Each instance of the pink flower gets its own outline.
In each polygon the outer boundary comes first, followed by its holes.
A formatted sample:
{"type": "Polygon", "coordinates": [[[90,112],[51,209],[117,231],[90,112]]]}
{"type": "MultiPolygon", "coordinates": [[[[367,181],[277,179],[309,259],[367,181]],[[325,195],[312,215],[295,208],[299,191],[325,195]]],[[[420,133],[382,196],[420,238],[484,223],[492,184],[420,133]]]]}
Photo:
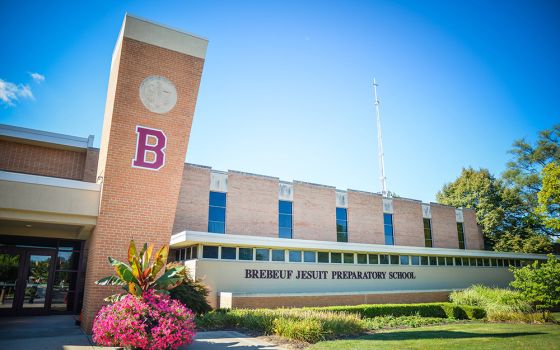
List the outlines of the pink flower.
{"type": "Polygon", "coordinates": [[[93,340],[100,345],[147,349],[176,349],[182,345],[191,343],[195,335],[194,314],[177,300],[172,300],[166,295],[156,293],[152,291],[144,292],[142,297],[138,298],[129,294],[119,301],[103,307],[95,317],[93,328],[93,340]]]}

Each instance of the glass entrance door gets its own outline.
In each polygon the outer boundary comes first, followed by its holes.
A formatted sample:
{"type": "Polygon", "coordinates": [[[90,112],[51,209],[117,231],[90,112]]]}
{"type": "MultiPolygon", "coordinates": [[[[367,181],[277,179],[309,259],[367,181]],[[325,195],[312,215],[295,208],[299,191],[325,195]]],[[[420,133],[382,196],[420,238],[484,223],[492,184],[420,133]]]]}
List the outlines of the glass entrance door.
{"type": "Polygon", "coordinates": [[[50,299],[52,280],[54,257],[54,253],[49,251],[44,252],[36,251],[28,251],[26,255],[26,262],[24,268],[23,290],[21,303],[21,307],[24,312],[28,310],[46,310],[50,303],[50,299]]]}

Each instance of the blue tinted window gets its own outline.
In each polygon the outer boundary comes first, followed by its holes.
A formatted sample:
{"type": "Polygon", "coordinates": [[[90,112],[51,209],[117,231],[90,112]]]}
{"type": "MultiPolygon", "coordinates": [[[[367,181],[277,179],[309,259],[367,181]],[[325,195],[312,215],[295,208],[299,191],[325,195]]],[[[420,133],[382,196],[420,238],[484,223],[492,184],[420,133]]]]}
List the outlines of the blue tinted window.
{"type": "Polygon", "coordinates": [[[213,206],[226,207],[226,193],[218,192],[214,192],[210,191],[209,205],[213,206]]]}
{"type": "Polygon", "coordinates": [[[226,259],[235,260],[236,258],[236,248],[230,247],[222,247],[221,250],[221,259],[226,259]]]}
{"type": "Polygon", "coordinates": [[[384,213],[384,234],[385,244],[388,245],[394,245],[393,227],[392,223],[393,221],[392,214],[390,214],[384,213]]]}
{"type": "Polygon", "coordinates": [[[459,249],[465,249],[465,245],[464,232],[463,223],[459,222],[457,224],[457,228],[459,245],[459,249]]]}
{"type": "Polygon", "coordinates": [[[414,265],[419,265],[420,263],[420,257],[418,256],[411,256],[411,264],[414,265]]]}
{"type": "Polygon", "coordinates": [[[225,219],[226,209],[221,207],[211,207],[213,206],[209,207],[209,221],[214,221],[225,222],[225,219]]]}
{"type": "Polygon", "coordinates": [[[253,260],[253,249],[251,248],[239,248],[239,260],[253,260]]]}
{"type": "Polygon", "coordinates": [[[216,246],[203,246],[203,258],[207,258],[216,259],[218,258],[218,247],[216,246]]]}
{"type": "Polygon", "coordinates": [[[301,262],[302,260],[302,252],[300,251],[289,251],[289,261],[292,262],[301,262]]]}
{"type": "Polygon", "coordinates": [[[291,239],[293,230],[292,213],[292,202],[288,201],[279,201],[279,238],[284,238],[291,239]]]}
{"type": "Polygon", "coordinates": [[[316,261],[316,257],[315,252],[311,251],[305,251],[304,254],[304,262],[314,262],[316,261]]]}
{"type": "Polygon", "coordinates": [[[337,220],[347,220],[347,209],[345,208],[338,208],[337,206],[336,211],[336,216],[337,220]]]}
{"type": "Polygon", "coordinates": [[[347,209],[345,208],[336,208],[336,219],[337,241],[340,242],[348,242],[348,238],[347,215],[347,209]]]}
{"type": "Polygon", "coordinates": [[[400,256],[400,264],[403,265],[409,265],[409,256],[400,256]]]}
{"type": "Polygon", "coordinates": [[[279,238],[284,238],[291,239],[292,237],[292,229],[290,228],[280,227],[279,230],[279,238]]]}
{"type": "Polygon", "coordinates": [[[279,217],[279,226],[285,228],[292,228],[292,215],[288,215],[280,214],[279,217]]]}
{"type": "Polygon", "coordinates": [[[208,232],[219,233],[225,233],[226,211],[226,193],[218,192],[213,192],[211,191],[209,195],[209,205],[208,228],[208,232]]]}
{"type": "Polygon", "coordinates": [[[279,213],[283,214],[287,214],[292,215],[292,202],[288,201],[284,201],[280,200],[279,203],[279,213]]]}
{"type": "Polygon", "coordinates": [[[283,250],[272,250],[272,261],[285,261],[285,251],[283,250]]]}
{"type": "Polygon", "coordinates": [[[269,250],[267,249],[256,249],[256,260],[261,261],[269,261],[269,250]]]}
{"type": "Polygon", "coordinates": [[[392,214],[384,213],[384,224],[387,225],[391,225],[392,227],[393,221],[392,223],[393,219],[392,214]]]}
{"type": "Polygon", "coordinates": [[[209,221],[208,228],[208,232],[217,233],[225,233],[225,223],[223,222],[219,222],[209,221]]]}

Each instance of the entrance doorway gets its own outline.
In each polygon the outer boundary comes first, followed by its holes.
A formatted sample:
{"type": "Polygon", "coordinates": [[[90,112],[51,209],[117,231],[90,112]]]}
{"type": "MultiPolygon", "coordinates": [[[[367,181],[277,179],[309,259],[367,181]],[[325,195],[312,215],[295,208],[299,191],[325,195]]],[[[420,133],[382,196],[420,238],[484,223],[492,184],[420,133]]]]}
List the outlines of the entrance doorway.
{"type": "MultiPolygon", "coordinates": [[[[77,299],[80,290],[78,281],[81,269],[81,261],[80,256],[82,241],[67,242],[61,245],[59,240],[50,240],[46,246],[29,246],[26,238],[22,240],[19,244],[7,245],[3,243],[0,247],[0,315],[18,315],[33,314],[42,315],[54,313],[74,313],[79,312],[77,299]]],[[[6,236],[0,236],[0,242],[2,242],[6,236]]],[[[18,237],[12,237],[7,240],[13,240],[18,237]]]]}

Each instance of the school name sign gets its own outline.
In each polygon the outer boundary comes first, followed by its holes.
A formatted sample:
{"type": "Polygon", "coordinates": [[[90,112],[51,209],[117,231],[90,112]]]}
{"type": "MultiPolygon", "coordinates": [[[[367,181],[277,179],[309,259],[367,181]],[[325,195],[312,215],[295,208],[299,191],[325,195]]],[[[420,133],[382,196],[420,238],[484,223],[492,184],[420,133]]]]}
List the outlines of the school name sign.
{"type": "Polygon", "coordinates": [[[397,272],[375,271],[337,271],[315,270],[298,270],[276,269],[245,269],[245,279],[275,279],[318,280],[324,279],[341,280],[378,280],[395,279],[399,280],[412,279],[416,279],[416,276],[414,272],[397,272]]]}

